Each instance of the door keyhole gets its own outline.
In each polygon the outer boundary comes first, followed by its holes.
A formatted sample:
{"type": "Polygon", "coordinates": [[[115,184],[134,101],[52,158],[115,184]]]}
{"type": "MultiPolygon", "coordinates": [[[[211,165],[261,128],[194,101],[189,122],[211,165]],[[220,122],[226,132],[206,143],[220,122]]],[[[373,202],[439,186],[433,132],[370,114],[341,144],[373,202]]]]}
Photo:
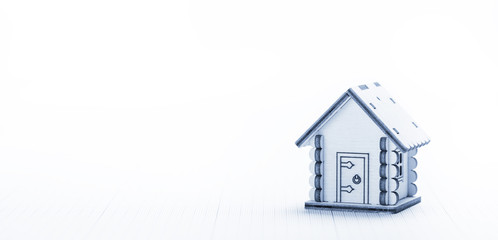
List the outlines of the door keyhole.
{"type": "Polygon", "coordinates": [[[353,176],[352,180],[354,184],[360,184],[361,182],[361,177],[357,174],[353,176]]]}

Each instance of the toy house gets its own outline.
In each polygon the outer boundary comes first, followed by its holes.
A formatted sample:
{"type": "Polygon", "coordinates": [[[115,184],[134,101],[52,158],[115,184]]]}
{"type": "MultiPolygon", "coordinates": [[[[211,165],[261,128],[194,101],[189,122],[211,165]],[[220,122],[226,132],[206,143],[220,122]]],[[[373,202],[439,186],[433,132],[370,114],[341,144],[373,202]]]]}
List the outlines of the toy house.
{"type": "Polygon", "coordinates": [[[310,200],[305,203],[305,208],[320,208],[354,210],[366,210],[396,212],[401,211],[420,202],[421,198],[416,196],[417,188],[414,182],[418,179],[415,170],[417,163],[415,156],[418,148],[429,143],[429,138],[416,122],[407,114],[379,83],[374,83],[351,88],[347,91],[295,142],[298,147],[311,146],[310,156],[312,160],[310,167],[312,174],[310,181],[312,188],[310,192],[310,200]]]}

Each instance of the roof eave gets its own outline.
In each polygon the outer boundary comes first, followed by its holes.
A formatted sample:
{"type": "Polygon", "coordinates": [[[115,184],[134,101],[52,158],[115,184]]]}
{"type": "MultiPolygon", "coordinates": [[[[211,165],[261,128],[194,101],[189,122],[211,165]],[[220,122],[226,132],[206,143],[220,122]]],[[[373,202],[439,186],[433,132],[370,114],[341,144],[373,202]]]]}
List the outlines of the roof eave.
{"type": "Polygon", "coordinates": [[[322,114],[318,120],[309,128],[306,131],[295,143],[298,147],[301,147],[314,133],[320,129],[327,120],[339,110],[343,103],[345,103],[350,97],[350,95],[346,92],[338,99],[334,102],[331,107],[328,108],[326,112],[322,114]]]}

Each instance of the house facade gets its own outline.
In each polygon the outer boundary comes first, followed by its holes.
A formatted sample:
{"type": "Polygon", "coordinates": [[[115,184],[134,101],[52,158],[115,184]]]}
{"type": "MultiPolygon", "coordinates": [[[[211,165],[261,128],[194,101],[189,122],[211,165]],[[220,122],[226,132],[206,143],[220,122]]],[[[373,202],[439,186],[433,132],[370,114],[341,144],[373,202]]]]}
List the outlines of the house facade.
{"type": "Polygon", "coordinates": [[[417,189],[415,183],[417,176],[415,170],[417,163],[415,156],[418,148],[429,143],[429,139],[423,131],[387,92],[379,83],[373,83],[352,88],[347,91],[295,142],[298,147],[311,146],[310,157],[312,161],[310,165],[311,174],[310,183],[312,187],[310,191],[310,200],[304,204],[308,208],[322,208],[356,210],[368,210],[398,212],[420,202],[420,197],[416,197],[417,189]]]}

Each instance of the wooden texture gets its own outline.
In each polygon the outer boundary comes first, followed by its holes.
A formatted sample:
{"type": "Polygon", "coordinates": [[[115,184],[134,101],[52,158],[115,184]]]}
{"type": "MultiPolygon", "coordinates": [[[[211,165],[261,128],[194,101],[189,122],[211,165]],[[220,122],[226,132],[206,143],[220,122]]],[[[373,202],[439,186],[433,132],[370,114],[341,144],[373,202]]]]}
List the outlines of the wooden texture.
{"type": "MultiPolygon", "coordinates": [[[[87,186],[77,189],[71,184],[43,179],[39,183],[31,185],[5,184],[7,179],[18,179],[12,174],[3,174],[0,196],[0,239],[309,239],[401,239],[440,239],[468,239],[472,236],[479,236],[483,239],[496,239],[496,232],[487,231],[496,221],[497,208],[493,206],[475,205],[453,197],[456,192],[440,191],[441,184],[423,183],[423,202],[396,215],[381,213],[349,212],[337,212],[318,210],[305,210],[306,192],[303,186],[305,176],[302,172],[304,166],[295,162],[278,174],[279,179],[271,186],[261,180],[249,184],[241,184],[245,190],[232,189],[229,183],[216,187],[203,184],[204,190],[185,191],[171,185],[167,177],[135,176],[115,186],[87,186]],[[197,195],[199,199],[190,198],[197,195]]],[[[425,172],[425,179],[438,180],[436,175],[430,176],[425,172]]],[[[266,177],[270,176],[263,171],[255,171],[266,177]]],[[[235,178],[226,179],[240,183],[235,178]]]]}
{"type": "MultiPolygon", "coordinates": [[[[102,167],[82,168],[69,172],[48,171],[61,163],[46,160],[42,165],[28,157],[18,162],[2,160],[4,166],[0,171],[0,240],[33,239],[287,239],[380,239],[384,240],[415,239],[498,239],[498,233],[494,230],[497,220],[498,211],[491,191],[479,191],[486,189],[496,189],[489,185],[476,185],[473,189],[482,193],[479,199],[461,194],[461,189],[469,186],[461,179],[449,178],[447,174],[451,172],[431,163],[435,160],[426,155],[419,156],[420,161],[417,169],[420,177],[417,181],[422,202],[397,214],[362,212],[347,212],[304,209],[308,188],[307,153],[288,143],[289,152],[277,157],[249,158],[253,161],[242,161],[235,164],[232,158],[222,161],[215,165],[196,169],[192,167],[189,172],[176,175],[135,171],[118,171],[102,167]],[[452,179],[454,184],[449,185],[442,179],[452,179]],[[32,171],[22,170],[27,166],[35,166],[32,171]]],[[[4,154],[8,151],[3,149],[2,159],[13,159],[18,153],[4,154]]],[[[284,150],[287,146],[281,146],[278,150],[284,150]]]]}

